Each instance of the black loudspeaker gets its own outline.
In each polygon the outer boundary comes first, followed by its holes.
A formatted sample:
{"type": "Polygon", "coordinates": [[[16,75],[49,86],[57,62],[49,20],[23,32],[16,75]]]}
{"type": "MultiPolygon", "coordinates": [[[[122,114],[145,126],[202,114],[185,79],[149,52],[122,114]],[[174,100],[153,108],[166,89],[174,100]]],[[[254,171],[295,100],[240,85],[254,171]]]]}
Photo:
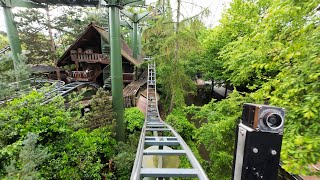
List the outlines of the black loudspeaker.
{"type": "Polygon", "coordinates": [[[280,156],[282,141],[282,137],[284,121],[284,109],[278,107],[253,104],[245,104],[243,108],[242,120],[237,129],[237,135],[235,143],[235,149],[233,165],[233,180],[275,180],[277,179],[280,156]]]}

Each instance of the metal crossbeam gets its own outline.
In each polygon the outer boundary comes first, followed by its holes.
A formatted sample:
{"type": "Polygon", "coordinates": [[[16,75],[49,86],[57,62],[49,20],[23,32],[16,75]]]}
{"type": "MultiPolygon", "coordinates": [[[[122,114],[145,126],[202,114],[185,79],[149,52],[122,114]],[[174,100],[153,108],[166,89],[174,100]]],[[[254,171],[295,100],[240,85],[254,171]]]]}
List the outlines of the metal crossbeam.
{"type": "Polygon", "coordinates": [[[173,168],[142,168],[141,171],[141,177],[198,177],[198,173],[195,169],[191,169],[173,168]]]}
{"type": "Polygon", "coordinates": [[[184,150],[144,150],[143,153],[143,155],[185,155],[186,153],[186,151],[184,150]]]}
{"type": "Polygon", "coordinates": [[[165,178],[172,177],[197,178],[201,180],[207,180],[208,178],[205,173],[201,166],[188,146],[179,134],[168,124],[161,120],[158,109],[157,101],[156,88],[156,74],[155,63],[148,63],[147,97],[146,116],[145,121],[140,137],[139,145],[138,145],[135,162],[132,171],[130,180],[139,180],[144,177],[148,177],[165,178]],[[163,167],[164,161],[166,160],[165,156],[186,156],[190,163],[192,168],[188,169],[184,168],[167,168],[163,167]],[[143,167],[142,161],[144,157],[154,155],[158,157],[158,164],[154,167],[143,167]],[[146,132],[151,132],[154,136],[146,136],[146,132]],[[155,149],[148,149],[149,146],[158,147],[155,149]],[[171,148],[163,148],[165,147],[173,147],[171,148]]]}

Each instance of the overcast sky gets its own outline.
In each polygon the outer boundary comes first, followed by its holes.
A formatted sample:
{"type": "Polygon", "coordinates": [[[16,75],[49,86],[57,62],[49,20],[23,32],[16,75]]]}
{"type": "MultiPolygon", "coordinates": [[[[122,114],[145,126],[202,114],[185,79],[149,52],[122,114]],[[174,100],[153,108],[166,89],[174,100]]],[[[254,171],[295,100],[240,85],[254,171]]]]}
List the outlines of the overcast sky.
{"type": "MultiPolygon", "coordinates": [[[[182,16],[185,18],[198,14],[201,10],[203,8],[209,8],[211,12],[210,16],[204,20],[207,26],[210,27],[217,25],[223,11],[228,5],[232,0],[200,0],[202,1],[196,0],[182,0],[182,4],[181,8],[182,16]],[[192,4],[196,4],[197,5],[192,5],[192,4]]],[[[0,9],[0,31],[5,31],[4,18],[3,11],[1,7],[0,9]]],[[[176,9],[176,0],[171,0],[173,9],[176,9]]],[[[146,0],[146,3],[149,4],[156,1],[157,0],[146,0]]]]}

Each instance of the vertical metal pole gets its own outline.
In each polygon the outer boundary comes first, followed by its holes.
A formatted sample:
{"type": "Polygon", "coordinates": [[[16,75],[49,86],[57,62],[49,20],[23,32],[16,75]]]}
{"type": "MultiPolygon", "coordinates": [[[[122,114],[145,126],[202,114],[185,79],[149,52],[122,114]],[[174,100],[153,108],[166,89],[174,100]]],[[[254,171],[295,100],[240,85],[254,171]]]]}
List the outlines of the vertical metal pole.
{"type": "Polygon", "coordinates": [[[111,60],[111,80],[112,86],[111,91],[112,89],[112,101],[113,109],[116,114],[116,136],[117,140],[124,141],[125,139],[125,126],[124,121],[123,98],[123,84],[122,65],[122,61],[120,41],[120,17],[119,15],[120,11],[118,6],[112,5],[109,8],[109,24],[110,40],[110,44],[111,52],[110,50],[111,60]]]}
{"type": "MultiPolygon", "coordinates": [[[[3,10],[5,19],[5,23],[7,32],[7,36],[9,40],[9,42],[11,49],[13,60],[14,67],[15,71],[17,70],[17,66],[19,61],[19,56],[21,53],[21,44],[19,38],[18,33],[11,9],[12,8],[8,5],[10,4],[7,4],[3,6],[3,10]]],[[[17,78],[16,80],[18,81],[18,77],[15,78],[17,78]]]]}
{"type": "MultiPolygon", "coordinates": [[[[138,57],[139,46],[138,41],[138,22],[133,22],[133,35],[132,33],[133,39],[133,57],[136,58],[138,57]]],[[[136,17],[136,14],[135,15],[136,17]]]]}
{"type": "Polygon", "coordinates": [[[142,26],[139,31],[139,27],[138,30],[138,54],[140,54],[142,49],[142,26]]]}

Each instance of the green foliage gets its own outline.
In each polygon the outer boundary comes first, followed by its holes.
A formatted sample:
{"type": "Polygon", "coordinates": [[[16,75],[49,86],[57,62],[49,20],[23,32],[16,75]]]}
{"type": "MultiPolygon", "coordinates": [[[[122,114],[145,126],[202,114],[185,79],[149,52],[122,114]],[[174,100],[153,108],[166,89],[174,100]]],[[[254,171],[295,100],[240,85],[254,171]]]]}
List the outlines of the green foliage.
{"type": "MultiPolygon", "coordinates": [[[[223,16],[220,25],[209,31],[202,41],[205,49],[203,56],[204,62],[200,61],[198,68],[204,72],[207,78],[227,80],[235,86],[247,87],[254,92],[249,95],[257,102],[265,102],[269,104],[286,108],[287,112],[281,158],[284,163],[284,168],[290,172],[298,174],[313,174],[307,166],[316,163],[320,158],[319,139],[318,135],[320,130],[319,121],[319,111],[320,107],[319,100],[319,73],[320,69],[319,62],[319,17],[314,9],[318,6],[318,2],[314,0],[308,1],[283,1],[279,0],[273,1],[263,0],[253,1],[234,0],[223,16]]],[[[211,137],[206,137],[202,139],[214,139],[211,137]]],[[[231,116],[220,120],[231,119],[231,116]]]]}
{"type": "MultiPolygon", "coordinates": [[[[15,66],[17,67],[15,69],[14,67],[13,60],[9,54],[7,54],[0,57],[0,86],[1,90],[0,95],[0,100],[8,98],[6,97],[14,96],[14,91],[17,91],[16,86],[11,85],[10,83],[17,81],[17,80],[22,81],[26,79],[30,76],[30,71],[29,66],[25,63],[27,60],[25,56],[21,55],[19,58],[19,62],[16,62],[15,66]]],[[[19,89],[22,90],[26,87],[21,83],[18,85],[23,86],[19,89]]],[[[18,92],[22,94],[22,91],[18,92]]]]}
{"type": "Polygon", "coordinates": [[[130,179],[130,177],[135,158],[136,154],[137,146],[138,146],[140,133],[136,131],[132,134],[129,134],[127,143],[120,142],[119,141],[115,150],[119,154],[116,154],[112,160],[114,164],[114,173],[111,177],[116,180],[125,180],[130,179]]]}
{"type": "Polygon", "coordinates": [[[209,153],[210,160],[207,165],[208,176],[214,179],[229,179],[232,175],[232,164],[234,148],[235,134],[236,125],[238,124],[241,117],[242,109],[242,104],[246,102],[252,102],[249,98],[244,97],[235,90],[227,99],[217,102],[213,100],[208,104],[201,107],[190,106],[190,112],[194,113],[193,119],[200,120],[207,122],[203,124],[196,132],[196,137],[199,144],[203,144],[209,153]]]}
{"type": "MultiPolygon", "coordinates": [[[[227,10],[223,15],[221,21],[220,19],[221,24],[213,29],[208,31],[201,36],[202,46],[204,47],[205,51],[201,58],[197,68],[207,79],[224,80],[228,80],[231,72],[227,71],[224,67],[224,63],[230,62],[227,58],[223,59],[222,58],[224,54],[220,52],[223,47],[232,42],[252,32],[259,21],[261,21],[261,18],[265,13],[266,8],[270,5],[270,0],[253,1],[245,0],[235,0],[229,5],[231,6],[227,10]]],[[[238,48],[232,50],[236,51],[238,48]]]]}
{"type": "Polygon", "coordinates": [[[167,122],[182,136],[185,141],[193,140],[193,136],[195,133],[196,128],[187,118],[187,113],[182,109],[174,109],[166,118],[166,122],[167,122]]]}
{"type": "Polygon", "coordinates": [[[0,60],[0,81],[6,83],[13,82],[17,80],[17,79],[21,81],[28,78],[30,76],[30,72],[29,65],[26,64],[27,59],[24,55],[20,55],[19,57],[19,61],[17,62],[15,62],[16,69],[14,69],[13,59],[12,59],[11,55],[3,55],[0,60]]]}
{"type": "Polygon", "coordinates": [[[144,50],[147,55],[153,56],[157,64],[157,81],[159,90],[165,94],[164,102],[166,110],[171,111],[176,107],[178,108],[185,106],[185,101],[184,99],[187,94],[192,93],[195,89],[195,84],[187,73],[188,72],[192,71],[192,67],[189,66],[193,60],[198,58],[195,54],[199,54],[201,52],[200,43],[198,39],[199,35],[205,28],[202,22],[200,21],[198,16],[176,23],[172,23],[172,10],[170,6],[170,1],[166,1],[164,2],[158,1],[158,9],[166,9],[164,15],[155,22],[154,21],[153,26],[145,31],[143,36],[144,42],[144,50]]]}
{"type": "Polygon", "coordinates": [[[86,113],[82,120],[84,122],[84,126],[88,128],[93,129],[113,124],[114,119],[113,118],[112,104],[110,100],[110,94],[102,89],[99,89],[96,94],[92,98],[90,102],[91,107],[91,111],[88,113],[86,113]]]}
{"type": "Polygon", "coordinates": [[[99,25],[101,21],[102,15],[103,10],[97,10],[96,8],[70,7],[53,7],[49,6],[48,10],[51,15],[55,12],[60,12],[51,17],[50,22],[45,10],[33,9],[28,8],[19,10],[15,15],[15,19],[17,22],[17,26],[20,34],[20,38],[27,51],[28,49],[28,63],[35,64],[39,64],[44,63],[53,65],[57,55],[62,55],[66,47],[72,43],[91,22],[95,23],[99,25]],[[50,34],[49,28],[51,29],[53,41],[47,34],[50,34]],[[56,53],[56,44],[60,45],[56,53]]]}
{"type": "Polygon", "coordinates": [[[6,168],[7,174],[8,172],[6,179],[41,179],[41,175],[39,171],[38,173],[37,167],[41,166],[45,159],[49,157],[48,151],[47,148],[42,148],[41,146],[37,146],[36,143],[37,143],[37,139],[39,136],[33,133],[28,133],[26,138],[23,142],[24,147],[23,145],[21,152],[20,151],[18,162],[15,162],[15,160],[11,161],[11,165],[6,168]],[[20,167],[22,168],[17,169],[16,166],[20,167]]]}
{"type": "MultiPolygon", "coordinates": [[[[102,175],[106,173],[104,169],[108,165],[108,161],[115,153],[114,148],[116,144],[112,131],[112,126],[105,125],[90,131],[83,127],[75,131],[72,123],[74,118],[79,118],[70,110],[65,108],[63,98],[56,98],[54,101],[44,105],[41,104],[44,98],[43,94],[34,91],[29,94],[20,98],[15,99],[2,108],[0,110],[0,176],[8,175],[8,178],[13,178],[21,175],[22,172],[29,172],[38,177],[44,177],[47,179],[67,179],[71,178],[80,179],[100,179],[102,175]],[[27,170],[24,164],[29,164],[28,159],[18,159],[20,151],[25,156],[24,150],[21,151],[22,146],[22,142],[30,132],[35,133],[38,137],[37,145],[46,149],[50,156],[41,163],[35,159],[33,166],[30,166],[31,170],[27,170]],[[9,170],[10,174],[7,174],[4,167],[10,166],[9,170]],[[13,163],[9,166],[10,162],[15,162],[13,163]]],[[[30,152],[30,159],[33,152],[30,152]]]]}
{"type": "Polygon", "coordinates": [[[144,123],[144,115],[140,110],[140,109],[136,107],[131,107],[133,108],[126,108],[124,113],[124,117],[126,125],[126,129],[131,133],[135,132],[136,131],[141,131],[142,128],[144,123]]]}
{"type": "Polygon", "coordinates": [[[8,43],[8,38],[5,36],[1,34],[0,35],[0,50],[7,46],[8,46],[9,42],[8,43]]]}
{"type": "Polygon", "coordinates": [[[102,127],[89,132],[83,129],[78,130],[65,137],[61,140],[57,146],[51,146],[50,149],[53,158],[49,161],[47,166],[43,168],[42,172],[45,177],[51,177],[51,179],[57,179],[55,178],[64,179],[100,179],[102,171],[107,165],[107,160],[111,158],[114,153],[114,147],[116,143],[115,139],[111,137],[112,133],[108,127],[102,127]]]}

